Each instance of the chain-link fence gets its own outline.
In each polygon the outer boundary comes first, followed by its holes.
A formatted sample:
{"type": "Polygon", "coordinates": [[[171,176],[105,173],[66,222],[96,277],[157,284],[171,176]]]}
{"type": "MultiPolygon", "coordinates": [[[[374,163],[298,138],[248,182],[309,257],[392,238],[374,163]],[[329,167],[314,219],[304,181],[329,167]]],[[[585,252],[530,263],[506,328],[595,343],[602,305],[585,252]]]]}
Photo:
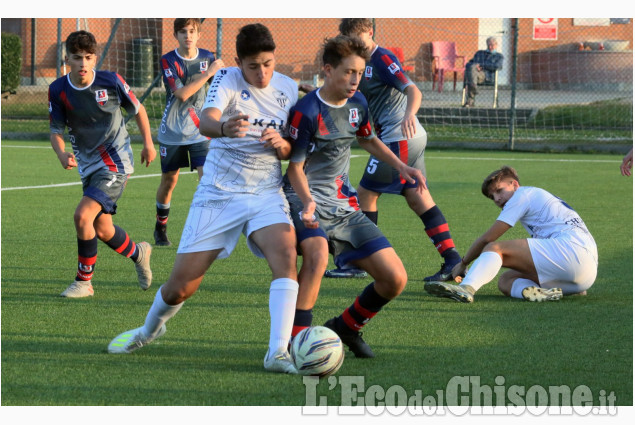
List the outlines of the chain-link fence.
{"type": "MultiPolygon", "coordinates": [[[[408,74],[424,94],[419,118],[428,132],[430,142],[485,142],[514,147],[529,145],[552,149],[575,146],[598,150],[609,147],[620,152],[632,144],[633,58],[633,20],[620,18],[594,19],[471,18],[401,19],[376,18],[374,22],[375,39],[378,44],[394,51],[408,74]],[[496,84],[479,86],[474,107],[463,108],[465,67],[477,51],[487,48],[486,39],[492,36],[498,40],[498,51],[503,55],[503,67],[496,75],[496,84]]],[[[22,40],[22,62],[21,85],[14,94],[2,94],[2,138],[48,134],[47,95],[48,83],[65,74],[63,41],[71,31],[84,28],[94,33],[99,43],[98,67],[118,72],[124,77],[147,108],[155,132],[162,114],[165,100],[158,64],[160,55],[177,47],[173,34],[173,19],[97,19],[2,19],[2,30],[19,34],[22,40]]],[[[339,19],[281,19],[258,20],[270,28],[276,42],[276,70],[302,82],[321,84],[319,47],[325,38],[338,34],[339,19]]],[[[236,35],[240,27],[255,20],[207,18],[203,21],[199,46],[213,51],[229,65],[234,65],[236,35]]]]}

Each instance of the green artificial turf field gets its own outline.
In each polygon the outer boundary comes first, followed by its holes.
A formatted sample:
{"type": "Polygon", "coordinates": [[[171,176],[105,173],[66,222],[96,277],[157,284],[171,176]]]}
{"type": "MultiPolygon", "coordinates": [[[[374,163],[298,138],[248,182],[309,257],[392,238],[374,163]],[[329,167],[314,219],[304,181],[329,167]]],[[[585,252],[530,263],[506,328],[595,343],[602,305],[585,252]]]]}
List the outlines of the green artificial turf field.
{"type": "MultiPolygon", "coordinates": [[[[65,299],[58,296],[75,277],[77,257],[73,213],[82,193],[77,170],[64,171],[47,142],[2,142],[1,187],[2,405],[7,406],[146,405],[195,406],[305,406],[308,388],[301,377],[266,373],[262,364],[268,342],[268,301],[270,272],[265,262],[251,255],[243,239],[229,259],[217,261],[208,272],[200,289],[167,325],[168,331],[160,340],[130,355],[118,356],[105,353],[109,341],[122,331],[141,326],[158,288],[168,277],[196,182],[195,174],[182,174],[173,196],[169,226],[173,247],[153,249],[154,284],[146,293],[138,289],[133,264],[101,243],[93,283],[96,296],[85,299],[65,299]]],[[[600,396],[613,394],[617,405],[632,405],[633,313],[633,179],[620,176],[618,155],[553,154],[480,151],[427,151],[426,162],[430,191],[448,220],[453,238],[461,253],[492,224],[500,210],[480,193],[480,184],[487,174],[505,164],[516,167],[523,185],[542,187],[567,201],[580,214],[595,237],[599,250],[599,274],[587,296],[566,297],[559,302],[535,304],[502,296],[494,281],[477,293],[474,304],[463,304],[425,294],[422,278],[437,271],[442,260],[426,236],[421,222],[398,196],[381,196],[379,226],[394,246],[410,276],[404,293],[384,308],[364,329],[364,337],[376,353],[375,359],[357,359],[349,354],[336,378],[363,377],[364,387],[401,388],[406,395],[445,393],[453,377],[479,377],[480,385],[509,387],[566,386],[571,389],[589,387],[594,405],[601,404],[600,396]]],[[[158,160],[148,168],[138,166],[121,199],[115,220],[135,241],[152,240],[155,217],[155,195],[160,173],[158,160]]],[[[313,322],[318,325],[347,308],[370,280],[324,279],[313,322]]],[[[345,389],[324,378],[315,389],[318,397],[325,396],[329,406],[339,406],[347,396],[345,389]]],[[[358,182],[365,165],[365,152],[356,149],[351,164],[351,181],[358,182]]],[[[526,238],[526,234],[519,224],[503,238],[526,238]]],[[[485,398],[469,404],[492,404],[485,398]]],[[[140,145],[133,145],[137,162],[140,145]]]]}

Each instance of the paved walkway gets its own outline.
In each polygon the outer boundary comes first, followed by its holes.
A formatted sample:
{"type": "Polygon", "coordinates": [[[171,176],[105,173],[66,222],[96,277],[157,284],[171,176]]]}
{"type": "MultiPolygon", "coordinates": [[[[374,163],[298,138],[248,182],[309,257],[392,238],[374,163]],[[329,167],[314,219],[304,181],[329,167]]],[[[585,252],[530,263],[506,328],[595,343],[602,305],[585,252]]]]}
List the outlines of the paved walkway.
{"type": "MultiPolygon", "coordinates": [[[[633,91],[583,91],[561,90],[535,90],[519,89],[516,93],[516,107],[521,108],[542,108],[552,105],[587,104],[598,101],[615,100],[633,103],[633,91]]],[[[462,84],[457,84],[456,92],[452,90],[452,83],[446,83],[443,92],[433,91],[424,87],[422,91],[423,97],[422,106],[427,108],[432,107],[456,107],[461,105],[462,91],[462,84]]],[[[476,97],[477,107],[486,107],[492,104],[493,96],[493,88],[480,88],[480,94],[476,97]]],[[[502,87],[499,91],[499,108],[508,109],[511,105],[511,89],[502,87]]]]}

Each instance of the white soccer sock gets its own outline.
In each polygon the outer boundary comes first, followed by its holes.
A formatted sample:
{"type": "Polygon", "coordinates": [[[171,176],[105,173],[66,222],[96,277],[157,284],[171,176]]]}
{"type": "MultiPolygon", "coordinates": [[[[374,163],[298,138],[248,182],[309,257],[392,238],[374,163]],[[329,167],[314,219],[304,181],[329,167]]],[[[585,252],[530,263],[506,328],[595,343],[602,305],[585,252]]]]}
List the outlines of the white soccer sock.
{"type": "Polygon", "coordinates": [[[525,288],[534,286],[538,287],[539,285],[535,282],[531,280],[523,278],[517,278],[512,284],[510,295],[511,297],[516,298],[523,299],[522,292],[525,288]]]}
{"type": "Polygon", "coordinates": [[[482,253],[473,264],[472,266],[461,283],[461,286],[468,285],[472,287],[477,292],[480,288],[494,279],[502,266],[502,259],[496,252],[487,251],[482,253]]]}
{"type": "Polygon", "coordinates": [[[149,337],[155,337],[158,332],[165,322],[166,322],[178,312],[184,303],[184,302],[173,306],[166,304],[161,295],[161,286],[156,295],[153,303],[147,315],[144,325],[143,332],[149,337]]]}
{"type": "Polygon", "coordinates": [[[290,339],[294,318],[299,285],[295,280],[288,278],[279,278],[272,281],[270,287],[269,308],[271,323],[270,328],[269,351],[269,356],[273,355],[277,351],[286,351],[290,339]]]}

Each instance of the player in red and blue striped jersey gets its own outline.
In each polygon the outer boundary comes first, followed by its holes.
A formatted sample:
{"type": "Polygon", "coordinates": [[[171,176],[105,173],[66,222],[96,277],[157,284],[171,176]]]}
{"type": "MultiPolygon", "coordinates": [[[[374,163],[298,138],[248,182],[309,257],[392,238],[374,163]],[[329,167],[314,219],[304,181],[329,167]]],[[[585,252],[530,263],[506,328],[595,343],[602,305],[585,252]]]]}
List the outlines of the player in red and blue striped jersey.
{"type": "Polygon", "coordinates": [[[71,70],[69,74],[54,81],[49,88],[50,142],[63,168],[69,170],[77,166],[83,185],[83,196],[74,214],[78,246],[78,267],[75,280],[60,296],[73,298],[90,296],[94,293],[91,282],[97,255],[98,238],[120,254],[134,260],[140,287],[145,290],[151,285],[152,276],[150,266],[151,247],[147,242],[135,243],[123,229],[113,224],[112,217],[116,212],[118,200],[133,169],[133,155],[121,108],[134,115],[143,139],[140,161],[148,166],[157,155],[152,141],[147,113],[121,76],[113,72],[95,70],[97,44],[93,35],[85,30],[70,33],[66,41],[66,60],[71,70]],[[72,152],[65,151],[64,131],[68,128],[72,152]]]}
{"type": "MultiPolygon", "coordinates": [[[[425,176],[424,152],[427,142],[427,134],[416,117],[422,98],[421,93],[405,72],[393,52],[377,45],[373,39],[373,24],[370,18],[346,18],[341,20],[339,30],[343,34],[360,36],[371,53],[370,59],[366,64],[364,75],[359,85],[359,89],[367,99],[377,135],[403,162],[422,171],[425,176]]],[[[452,269],[461,259],[451,236],[448,224],[442,212],[427,189],[422,192],[413,189],[413,185],[404,180],[394,168],[371,155],[358,189],[361,210],[377,225],[378,221],[377,200],[382,193],[403,195],[409,206],[422,221],[427,235],[443,259],[440,271],[431,276],[425,277],[423,281],[445,281],[452,280],[452,269]]],[[[347,270],[331,270],[326,273],[332,277],[347,277],[347,270]]]]}
{"type": "Polygon", "coordinates": [[[156,245],[165,246],[171,245],[166,232],[172,194],[178,180],[180,168],[189,166],[191,170],[197,169],[200,181],[209,145],[209,138],[199,132],[199,118],[206,94],[206,84],[224,64],[221,59],[216,59],[212,52],[196,47],[201,34],[200,30],[201,22],[199,18],[178,18],[174,20],[174,36],[178,43],[178,47],[162,56],[160,63],[166,92],[166,105],[158,133],[158,139],[160,143],[160,151],[162,174],[156,197],[156,221],[154,235],[156,245]]]}
{"type": "Polygon", "coordinates": [[[339,267],[349,263],[368,272],[374,279],[342,314],[328,321],[324,325],[336,331],[342,340],[357,357],[373,357],[374,353],[361,337],[360,329],[386,304],[401,293],[407,283],[407,274],[400,259],[378,227],[359,209],[355,190],[349,181],[350,147],[356,140],[368,152],[396,168],[406,181],[422,190],[426,180],[420,171],[405,164],[395,155],[373,134],[369,119],[368,105],[363,95],[356,90],[363,73],[368,52],[361,39],[342,35],[325,41],[323,57],[325,80],[324,86],[304,96],[291,110],[289,134],[294,143],[285,178],[285,189],[296,231],[299,251],[303,257],[302,267],[298,275],[299,289],[292,335],[311,325],[313,307],[317,299],[321,280],[327,265],[329,251],[333,254],[335,264],[339,267]]]}

